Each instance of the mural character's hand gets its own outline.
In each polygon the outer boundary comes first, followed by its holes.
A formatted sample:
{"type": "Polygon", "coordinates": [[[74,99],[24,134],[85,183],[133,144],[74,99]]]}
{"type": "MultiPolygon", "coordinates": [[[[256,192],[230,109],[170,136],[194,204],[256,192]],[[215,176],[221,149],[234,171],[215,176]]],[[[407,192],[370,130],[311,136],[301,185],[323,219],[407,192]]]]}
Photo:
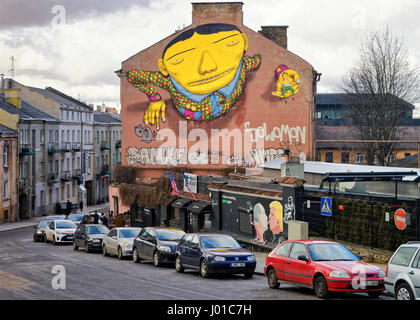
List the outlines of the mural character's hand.
{"type": "Polygon", "coordinates": [[[161,112],[161,118],[164,123],[166,121],[165,116],[166,103],[162,100],[160,100],[155,102],[150,102],[150,103],[145,112],[144,117],[144,123],[154,125],[156,120],[156,127],[158,131],[159,129],[159,117],[161,112]]]}

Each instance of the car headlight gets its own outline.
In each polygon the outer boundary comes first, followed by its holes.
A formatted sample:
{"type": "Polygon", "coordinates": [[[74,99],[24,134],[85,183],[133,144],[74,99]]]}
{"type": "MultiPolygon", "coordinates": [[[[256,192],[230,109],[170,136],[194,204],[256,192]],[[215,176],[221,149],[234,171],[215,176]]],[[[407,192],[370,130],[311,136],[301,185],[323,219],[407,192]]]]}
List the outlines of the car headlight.
{"type": "Polygon", "coordinates": [[[130,246],[130,243],[126,242],[122,245],[124,245],[126,247],[130,246]]]}
{"type": "Polygon", "coordinates": [[[158,246],[158,250],[164,252],[171,252],[171,248],[167,246],[158,246]]]}
{"type": "Polygon", "coordinates": [[[40,234],[44,233],[40,230],[39,230],[35,233],[40,234]]]}
{"type": "Polygon", "coordinates": [[[256,260],[254,255],[250,255],[252,256],[248,256],[247,259],[248,261],[252,261],[256,260]]]}
{"type": "Polygon", "coordinates": [[[378,277],[382,277],[381,278],[385,277],[385,272],[381,270],[379,270],[378,273],[378,277]]]}
{"type": "Polygon", "coordinates": [[[337,271],[334,271],[330,272],[329,277],[334,278],[350,278],[350,276],[347,272],[341,271],[335,270],[337,271]]]}
{"type": "Polygon", "coordinates": [[[215,256],[214,259],[214,261],[224,261],[227,259],[225,257],[221,256],[215,256]]]}
{"type": "Polygon", "coordinates": [[[88,236],[87,241],[92,242],[93,240],[93,239],[89,237],[88,236]]]}

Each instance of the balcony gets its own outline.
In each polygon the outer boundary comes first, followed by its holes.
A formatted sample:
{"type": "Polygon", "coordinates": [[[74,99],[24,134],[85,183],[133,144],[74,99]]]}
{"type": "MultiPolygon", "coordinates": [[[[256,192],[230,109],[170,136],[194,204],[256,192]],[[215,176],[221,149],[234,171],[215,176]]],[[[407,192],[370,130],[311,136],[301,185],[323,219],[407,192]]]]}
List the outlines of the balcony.
{"type": "Polygon", "coordinates": [[[109,141],[101,141],[100,148],[102,150],[111,150],[110,144],[109,141]]]}
{"type": "Polygon", "coordinates": [[[81,151],[81,146],[80,142],[73,142],[71,148],[73,152],[81,151]]]}
{"type": "Polygon", "coordinates": [[[60,147],[61,152],[69,152],[71,151],[71,147],[72,147],[70,142],[61,142],[60,147]]]}
{"type": "Polygon", "coordinates": [[[51,154],[55,153],[59,153],[60,151],[59,143],[53,142],[49,142],[48,145],[48,153],[51,154]]]}
{"type": "Polygon", "coordinates": [[[74,169],[72,173],[72,178],[75,179],[80,179],[82,176],[81,169],[74,169]]]}
{"type": "Polygon", "coordinates": [[[19,156],[30,155],[34,155],[35,153],[34,151],[33,153],[32,146],[29,144],[21,144],[19,148],[19,156]]]}
{"type": "Polygon", "coordinates": [[[63,171],[62,170],[61,175],[60,177],[61,181],[67,182],[72,180],[71,174],[70,171],[63,171]]]}
{"type": "Polygon", "coordinates": [[[111,170],[110,172],[110,169],[108,165],[103,165],[100,172],[98,173],[97,174],[97,175],[102,176],[109,174],[113,173],[112,172],[111,170]]]}
{"type": "Polygon", "coordinates": [[[19,188],[27,188],[31,186],[32,184],[32,179],[30,178],[23,178],[19,179],[19,188]]]}
{"type": "Polygon", "coordinates": [[[56,182],[57,182],[59,176],[58,172],[50,172],[49,174],[48,172],[47,178],[47,182],[48,184],[52,184],[56,182]]]}
{"type": "Polygon", "coordinates": [[[121,148],[121,140],[117,140],[115,144],[115,147],[116,149],[121,148]]]}

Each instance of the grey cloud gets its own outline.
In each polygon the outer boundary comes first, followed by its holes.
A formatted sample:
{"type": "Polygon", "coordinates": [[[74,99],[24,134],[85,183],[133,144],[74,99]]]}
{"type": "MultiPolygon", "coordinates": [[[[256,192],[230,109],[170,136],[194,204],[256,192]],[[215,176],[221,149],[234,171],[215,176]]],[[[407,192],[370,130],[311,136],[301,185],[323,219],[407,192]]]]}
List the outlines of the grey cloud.
{"type": "Polygon", "coordinates": [[[66,17],[66,21],[70,22],[81,19],[85,17],[106,14],[121,10],[128,9],[132,6],[149,7],[153,0],[65,0],[0,0],[0,29],[9,29],[19,27],[42,26],[50,24],[52,20],[57,14],[52,12],[53,7],[60,5],[65,8],[66,17]]]}

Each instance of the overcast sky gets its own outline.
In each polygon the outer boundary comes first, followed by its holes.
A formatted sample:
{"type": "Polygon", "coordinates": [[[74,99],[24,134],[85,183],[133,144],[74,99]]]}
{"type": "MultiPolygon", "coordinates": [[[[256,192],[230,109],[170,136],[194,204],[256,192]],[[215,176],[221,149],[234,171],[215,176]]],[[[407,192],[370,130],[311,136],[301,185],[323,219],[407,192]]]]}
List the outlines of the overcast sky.
{"type": "MultiPolygon", "coordinates": [[[[85,102],[119,107],[119,80],[113,71],[120,69],[122,61],[173,33],[177,29],[191,25],[192,2],[210,2],[199,0],[5,0],[0,0],[0,72],[10,77],[11,57],[15,57],[15,80],[27,85],[41,87],[52,86],[85,102]]],[[[410,60],[415,64],[420,64],[420,0],[356,0],[348,1],[326,0],[243,0],[244,24],[257,32],[262,25],[288,25],[288,49],[311,63],[317,71],[322,73],[319,92],[334,92],[342,76],[352,65],[357,58],[361,40],[369,32],[381,27],[389,26],[394,35],[403,37],[409,52],[410,60]]]]}

